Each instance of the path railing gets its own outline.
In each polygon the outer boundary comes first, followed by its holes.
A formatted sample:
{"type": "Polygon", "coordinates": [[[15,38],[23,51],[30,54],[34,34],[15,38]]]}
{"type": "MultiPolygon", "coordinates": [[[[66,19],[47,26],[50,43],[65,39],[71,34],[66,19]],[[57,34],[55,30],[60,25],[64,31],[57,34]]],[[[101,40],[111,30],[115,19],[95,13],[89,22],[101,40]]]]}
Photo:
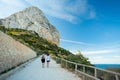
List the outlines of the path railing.
{"type": "Polygon", "coordinates": [[[81,80],[120,80],[120,73],[118,73],[111,71],[103,69],[97,68],[93,66],[83,65],[85,64],[80,64],[66,60],[61,58],[56,57],[52,57],[54,58],[54,61],[55,59],[57,63],[62,64],[60,65],[64,68],[68,68],[67,69],[74,72],[79,76],[83,79],[81,80]]]}

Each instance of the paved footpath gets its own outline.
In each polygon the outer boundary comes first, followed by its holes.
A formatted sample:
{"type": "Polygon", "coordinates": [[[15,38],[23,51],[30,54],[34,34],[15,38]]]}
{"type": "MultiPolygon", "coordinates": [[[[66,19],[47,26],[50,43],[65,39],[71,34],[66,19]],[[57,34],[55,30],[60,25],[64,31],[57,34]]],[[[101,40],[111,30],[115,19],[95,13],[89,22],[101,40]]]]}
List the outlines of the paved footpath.
{"type": "Polygon", "coordinates": [[[59,64],[55,64],[57,63],[53,60],[51,60],[50,65],[50,66],[49,68],[47,68],[45,63],[45,68],[42,68],[42,63],[41,65],[40,57],[36,59],[28,64],[23,68],[18,71],[16,71],[13,75],[9,76],[6,80],[81,80],[80,78],[73,73],[66,70],[62,68],[61,68],[59,64]]]}

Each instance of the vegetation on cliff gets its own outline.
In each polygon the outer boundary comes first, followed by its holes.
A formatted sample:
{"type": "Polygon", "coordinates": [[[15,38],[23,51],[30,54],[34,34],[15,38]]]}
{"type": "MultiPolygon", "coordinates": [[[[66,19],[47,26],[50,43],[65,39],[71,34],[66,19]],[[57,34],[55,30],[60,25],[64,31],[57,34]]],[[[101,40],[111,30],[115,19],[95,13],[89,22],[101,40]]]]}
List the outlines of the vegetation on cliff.
{"type": "Polygon", "coordinates": [[[106,70],[114,71],[120,73],[120,68],[118,67],[110,67],[105,69],[108,69],[106,70]]]}
{"type": "Polygon", "coordinates": [[[44,40],[41,36],[40,38],[39,36],[35,31],[31,31],[30,29],[30,31],[22,29],[12,28],[5,28],[5,27],[1,25],[0,28],[0,30],[7,34],[11,36],[18,41],[34,50],[35,52],[36,50],[37,55],[41,55],[41,53],[46,52],[44,53],[49,53],[54,56],[60,57],[71,61],[84,64],[91,65],[89,61],[88,62],[88,58],[86,58],[82,55],[80,51],[77,52],[79,53],[75,55],[70,52],[69,51],[64,49],[64,48],[59,47],[55,44],[53,44],[49,42],[45,39],[44,40]]]}

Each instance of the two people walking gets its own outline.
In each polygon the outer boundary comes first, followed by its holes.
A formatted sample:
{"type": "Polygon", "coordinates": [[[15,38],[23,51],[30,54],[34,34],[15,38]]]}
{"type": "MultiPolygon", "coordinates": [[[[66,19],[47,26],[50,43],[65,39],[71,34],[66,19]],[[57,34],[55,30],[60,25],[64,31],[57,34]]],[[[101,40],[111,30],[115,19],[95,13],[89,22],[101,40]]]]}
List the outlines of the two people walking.
{"type": "Polygon", "coordinates": [[[42,68],[44,68],[45,64],[45,60],[47,63],[47,69],[49,66],[50,58],[51,58],[49,54],[47,54],[47,56],[44,54],[42,54],[41,59],[42,64],[42,68]]]}

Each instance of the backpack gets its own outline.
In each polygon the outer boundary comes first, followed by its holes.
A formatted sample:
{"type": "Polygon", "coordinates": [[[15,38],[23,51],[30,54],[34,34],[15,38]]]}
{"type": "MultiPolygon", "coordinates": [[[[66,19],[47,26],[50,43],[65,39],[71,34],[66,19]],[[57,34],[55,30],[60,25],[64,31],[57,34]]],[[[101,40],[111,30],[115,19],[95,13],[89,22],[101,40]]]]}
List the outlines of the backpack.
{"type": "Polygon", "coordinates": [[[41,59],[45,59],[45,56],[43,54],[41,59]]]}

